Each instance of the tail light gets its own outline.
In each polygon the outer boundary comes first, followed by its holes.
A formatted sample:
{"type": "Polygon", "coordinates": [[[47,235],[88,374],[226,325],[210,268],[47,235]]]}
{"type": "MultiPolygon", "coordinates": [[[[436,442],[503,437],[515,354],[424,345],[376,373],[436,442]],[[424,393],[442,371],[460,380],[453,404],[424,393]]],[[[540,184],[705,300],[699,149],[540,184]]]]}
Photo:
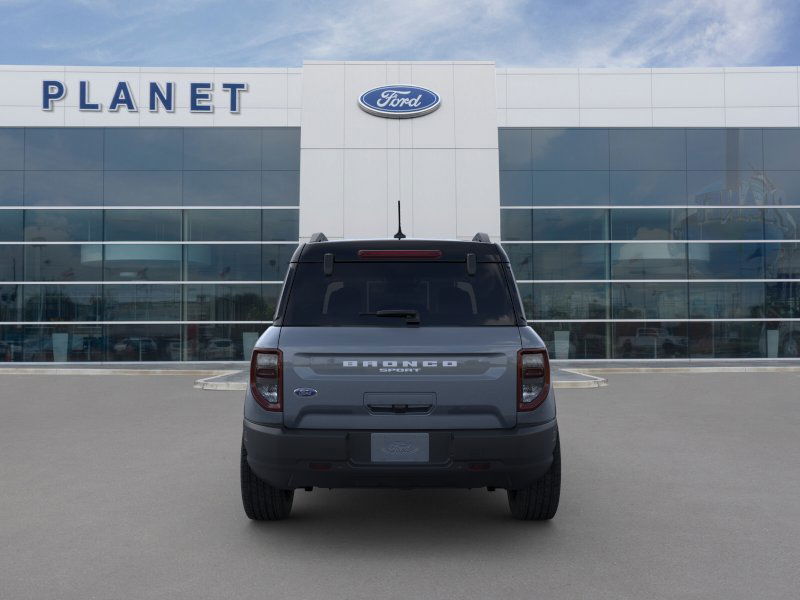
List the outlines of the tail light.
{"type": "Polygon", "coordinates": [[[282,354],[280,350],[255,348],[251,357],[250,388],[255,401],[264,409],[270,411],[282,411],[282,354]]]}
{"type": "Polygon", "coordinates": [[[549,361],[546,349],[525,349],[518,352],[518,411],[530,411],[535,409],[543,403],[549,393],[550,383],[550,370],[549,361]]]}

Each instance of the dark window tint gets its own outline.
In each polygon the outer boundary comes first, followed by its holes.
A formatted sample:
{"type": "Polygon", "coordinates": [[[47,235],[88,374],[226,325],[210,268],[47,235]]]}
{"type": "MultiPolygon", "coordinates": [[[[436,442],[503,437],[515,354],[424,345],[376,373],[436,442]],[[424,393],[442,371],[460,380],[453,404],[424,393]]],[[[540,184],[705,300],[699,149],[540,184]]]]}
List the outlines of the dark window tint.
{"type": "Polygon", "coordinates": [[[201,321],[217,320],[232,321],[258,321],[271,320],[275,310],[279,285],[240,285],[204,284],[204,285],[186,285],[186,320],[201,321]]]}
{"type": "Polygon", "coordinates": [[[696,319],[705,318],[723,319],[740,318],[759,318],[764,316],[764,283],[725,282],[715,283],[706,283],[690,282],[689,287],[689,302],[690,318],[696,319]]]}
{"type": "Polygon", "coordinates": [[[101,319],[101,291],[100,286],[94,285],[27,285],[23,286],[24,292],[23,316],[25,321],[96,321],[101,319]]]}
{"type": "Polygon", "coordinates": [[[688,210],[688,238],[695,240],[719,240],[723,239],[744,240],[763,239],[764,234],[763,209],[753,208],[693,209],[688,210]]]}
{"type": "Polygon", "coordinates": [[[23,246],[15,246],[3,245],[0,254],[0,281],[18,281],[23,280],[23,246]]]}
{"type": "Polygon", "coordinates": [[[539,206],[556,205],[609,205],[609,171],[535,171],[533,175],[533,196],[534,204],[539,206]]]}
{"type": "Polygon", "coordinates": [[[261,211],[256,209],[249,210],[185,210],[185,229],[184,238],[189,241],[259,241],[261,237],[261,211]]]}
{"type": "Polygon", "coordinates": [[[575,244],[540,244],[530,245],[533,255],[532,276],[538,280],[607,279],[607,270],[608,248],[607,244],[575,244]]]}
{"type": "Polygon", "coordinates": [[[685,279],[687,270],[686,263],[686,245],[675,243],[632,243],[611,243],[611,274],[613,279],[685,279]]]}
{"type": "Polygon", "coordinates": [[[24,237],[26,241],[102,241],[102,211],[98,210],[26,210],[25,217],[24,237]]]}
{"type": "Polygon", "coordinates": [[[0,171],[0,206],[21,206],[24,202],[23,189],[24,171],[0,171]]]}
{"type": "Polygon", "coordinates": [[[686,168],[685,134],[683,129],[611,129],[610,136],[611,169],[618,170],[682,170],[686,168]]]}
{"type": "Polygon", "coordinates": [[[767,171],[764,175],[764,185],[766,192],[766,199],[765,204],[776,204],[774,205],[787,204],[796,205],[800,204],[800,170],[796,171],[774,171],[767,171]]]}
{"type": "Polygon", "coordinates": [[[176,244],[115,244],[104,246],[104,271],[105,279],[116,281],[125,280],[158,281],[170,281],[180,279],[181,263],[181,246],[176,244]]]}
{"type": "Polygon", "coordinates": [[[103,175],[102,171],[25,171],[25,180],[24,203],[28,205],[45,206],[43,205],[80,206],[84,205],[99,206],[102,202],[102,194],[103,175]]]}
{"type": "Polygon", "coordinates": [[[10,170],[23,169],[24,161],[24,128],[0,128],[0,170],[10,170]]]}
{"type": "Polygon", "coordinates": [[[692,170],[759,170],[763,168],[762,144],[762,133],[760,129],[740,129],[731,128],[727,129],[686,129],[687,157],[687,169],[692,170]]]}
{"type": "MultiPolygon", "coordinates": [[[[0,210],[0,241],[22,241],[23,237],[23,211],[19,210],[0,210]]],[[[0,253],[2,249],[0,246],[0,253]]]]}
{"type": "Polygon", "coordinates": [[[75,127],[77,128],[27,128],[25,146],[25,168],[31,170],[101,170],[103,166],[103,130],[98,128],[75,127]]]}
{"type": "Polygon", "coordinates": [[[187,206],[200,205],[250,205],[259,206],[261,202],[261,173],[257,171],[183,171],[183,204],[187,206]]]}
{"type": "Polygon", "coordinates": [[[763,171],[687,171],[688,199],[690,204],[707,205],[756,205],[781,203],[782,194],[770,181],[766,180],[763,171]]]}
{"type": "Polygon", "coordinates": [[[767,128],[763,130],[764,161],[766,169],[775,169],[800,170],[800,129],[796,128],[786,129],[775,129],[767,128]]]}
{"type": "Polygon", "coordinates": [[[102,281],[102,246],[93,244],[66,244],[40,245],[32,244],[25,246],[25,279],[32,281],[102,281]]]}
{"type": "Polygon", "coordinates": [[[800,279],[800,243],[769,243],[765,245],[766,267],[766,277],[772,279],[800,279]]]}
{"type": "Polygon", "coordinates": [[[19,335],[14,338],[15,351],[19,347],[21,355],[17,360],[40,362],[74,362],[101,361],[104,357],[104,349],[103,328],[98,325],[72,325],[62,324],[54,326],[48,325],[25,326],[19,335]]]}
{"type": "Polygon", "coordinates": [[[105,168],[111,170],[178,170],[182,168],[182,145],[183,129],[163,127],[165,128],[106,128],[105,133],[105,168]]]}
{"type": "Polygon", "coordinates": [[[105,224],[104,233],[106,241],[177,241],[181,239],[181,210],[156,210],[138,209],[136,210],[105,210],[105,224]]]}
{"type": "Polygon", "coordinates": [[[574,284],[550,283],[520,284],[520,290],[527,317],[534,320],[543,319],[549,320],[560,319],[603,319],[608,317],[607,310],[607,284],[601,283],[578,283],[574,284]]]}
{"type": "Polygon", "coordinates": [[[200,325],[189,325],[184,328],[186,360],[211,361],[249,360],[254,345],[267,325],[251,324],[202,324],[200,325]]]}
{"type": "Polygon", "coordinates": [[[531,170],[532,133],[531,129],[499,129],[499,160],[500,170],[531,170]]]}
{"type": "Polygon", "coordinates": [[[321,263],[298,263],[288,300],[283,322],[286,326],[406,326],[406,317],[376,316],[377,312],[387,310],[416,310],[422,326],[490,326],[515,325],[515,319],[509,290],[499,263],[478,263],[476,275],[467,275],[465,263],[337,263],[332,276],[323,276],[321,263]]]}
{"type": "MultiPolygon", "coordinates": [[[[23,290],[24,286],[8,285],[0,285],[0,321],[17,321],[21,320],[23,295],[23,290]]],[[[3,351],[0,347],[0,361],[12,360],[8,357],[3,356],[3,351]]]]}
{"type": "Polygon", "coordinates": [[[182,202],[182,171],[105,171],[104,176],[104,205],[112,206],[180,206],[182,202]]]}
{"type": "Polygon", "coordinates": [[[608,130],[602,129],[534,129],[533,134],[533,154],[532,169],[537,170],[605,170],[609,168],[609,138],[608,130]]]}
{"type": "Polygon", "coordinates": [[[611,238],[617,240],[677,240],[686,238],[686,209],[613,209],[611,213],[611,238]]]}
{"type": "Polygon", "coordinates": [[[612,283],[612,317],[616,319],[686,319],[688,315],[687,304],[687,283],[639,282],[612,283]]]}
{"type": "Polygon", "coordinates": [[[261,246],[262,266],[262,279],[266,281],[282,281],[285,277],[289,261],[297,246],[296,242],[291,244],[265,244],[261,246]]]}
{"type": "Polygon", "coordinates": [[[262,161],[261,168],[265,170],[300,170],[300,128],[282,128],[266,128],[262,130],[262,161]]]}
{"type": "Polygon", "coordinates": [[[615,205],[655,205],[684,204],[686,200],[686,175],[684,171],[612,171],[610,175],[611,179],[611,203],[615,205]]]}
{"type": "Polygon", "coordinates": [[[184,128],[184,155],[183,168],[190,170],[260,170],[262,162],[261,157],[261,133],[259,129],[251,128],[184,128]]]}
{"type": "Polygon", "coordinates": [[[765,248],[763,243],[695,243],[688,244],[690,277],[698,279],[735,279],[764,278],[764,260],[765,248]]]}
{"type": "Polygon", "coordinates": [[[266,171],[262,172],[262,206],[291,206],[298,205],[299,201],[299,171],[266,171]]]}
{"type": "Polygon", "coordinates": [[[499,181],[501,205],[512,206],[529,206],[533,204],[533,188],[532,173],[529,171],[501,171],[499,175],[499,181]]]}
{"type": "Polygon", "coordinates": [[[777,282],[765,284],[766,308],[766,316],[772,318],[780,317],[791,318],[800,318],[800,281],[794,282],[777,282]]]}
{"type": "Polygon", "coordinates": [[[766,324],[762,322],[694,322],[689,324],[690,346],[690,357],[695,358],[758,358],[765,357],[765,342],[766,324]]]}
{"type": "Polygon", "coordinates": [[[560,210],[551,209],[535,210],[505,210],[501,211],[501,227],[504,239],[511,240],[555,241],[570,240],[600,240],[607,239],[607,227],[608,211],[603,209],[582,209],[560,210]]]}
{"type": "Polygon", "coordinates": [[[609,323],[573,323],[567,322],[555,323],[549,322],[547,323],[534,323],[533,327],[545,343],[551,358],[558,359],[599,359],[606,358],[607,334],[609,323]]]}
{"type": "Polygon", "coordinates": [[[659,359],[682,358],[688,357],[688,330],[686,322],[654,322],[623,323],[625,322],[612,323],[612,344],[613,358],[620,359],[659,359]]]}
{"type": "Polygon", "coordinates": [[[109,326],[105,328],[107,336],[107,360],[112,361],[170,361],[181,360],[181,325],[126,324],[109,326]]]}
{"type": "Polygon", "coordinates": [[[185,247],[187,280],[202,281],[257,281],[261,279],[261,246],[256,244],[238,244],[224,245],[198,244],[185,247]]]}
{"type": "Polygon", "coordinates": [[[262,211],[263,215],[262,220],[262,240],[267,241],[283,241],[296,240],[299,234],[298,227],[299,212],[295,209],[271,209],[262,211]]]}
{"type": "Polygon", "coordinates": [[[129,321],[134,320],[152,321],[163,320],[181,320],[181,285],[138,284],[136,285],[104,285],[104,298],[105,320],[129,321]]]}

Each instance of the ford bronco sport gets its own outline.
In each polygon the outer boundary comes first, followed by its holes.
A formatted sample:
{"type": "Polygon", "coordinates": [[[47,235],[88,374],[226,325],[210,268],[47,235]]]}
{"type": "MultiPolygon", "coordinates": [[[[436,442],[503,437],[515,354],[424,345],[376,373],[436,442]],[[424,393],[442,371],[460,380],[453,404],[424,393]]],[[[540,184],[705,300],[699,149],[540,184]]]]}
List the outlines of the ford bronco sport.
{"type": "Polygon", "coordinates": [[[524,520],[546,520],[556,515],[560,491],[560,446],[548,355],[541,338],[527,324],[505,250],[482,233],[471,241],[407,240],[328,241],[323,234],[315,234],[309,243],[301,244],[291,259],[273,323],[259,339],[252,353],[249,385],[246,393],[240,470],[243,505],[249,519],[276,520],[289,516],[295,489],[355,487],[441,487],[506,489],[512,516],[524,520]]]}

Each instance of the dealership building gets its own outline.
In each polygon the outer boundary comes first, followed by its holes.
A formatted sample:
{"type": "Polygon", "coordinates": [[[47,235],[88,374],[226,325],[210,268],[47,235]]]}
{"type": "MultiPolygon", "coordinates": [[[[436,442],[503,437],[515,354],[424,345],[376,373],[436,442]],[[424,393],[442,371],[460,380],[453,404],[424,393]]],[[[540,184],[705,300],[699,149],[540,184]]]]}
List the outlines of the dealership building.
{"type": "Polygon", "coordinates": [[[391,237],[397,229],[396,202],[401,201],[403,230],[411,237],[471,239],[478,230],[503,243],[520,286],[527,317],[557,359],[772,359],[800,357],[800,75],[797,68],[574,69],[499,68],[492,62],[308,62],[301,68],[199,68],[0,66],[0,361],[37,362],[224,361],[245,359],[258,336],[270,323],[288,261],[296,245],[320,230],[330,239],[391,237]]]}

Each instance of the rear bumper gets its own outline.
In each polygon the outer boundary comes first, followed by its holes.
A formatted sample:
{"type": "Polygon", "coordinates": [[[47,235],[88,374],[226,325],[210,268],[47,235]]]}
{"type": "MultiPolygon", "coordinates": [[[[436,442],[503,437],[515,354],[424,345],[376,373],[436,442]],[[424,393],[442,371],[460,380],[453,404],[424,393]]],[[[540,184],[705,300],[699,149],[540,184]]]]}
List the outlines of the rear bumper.
{"type": "Polygon", "coordinates": [[[423,464],[391,464],[370,462],[370,431],[288,429],[278,426],[267,426],[244,420],[244,442],[250,466],[257,476],[274,487],[285,489],[308,487],[390,487],[394,488],[433,487],[473,488],[491,486],[500,488],[517,489],[525,487],[543,475],[550,466],[558,431],[556,419],[545,424],[502,430],[480,430],[430,431],[430,461],[423,464]]]}

